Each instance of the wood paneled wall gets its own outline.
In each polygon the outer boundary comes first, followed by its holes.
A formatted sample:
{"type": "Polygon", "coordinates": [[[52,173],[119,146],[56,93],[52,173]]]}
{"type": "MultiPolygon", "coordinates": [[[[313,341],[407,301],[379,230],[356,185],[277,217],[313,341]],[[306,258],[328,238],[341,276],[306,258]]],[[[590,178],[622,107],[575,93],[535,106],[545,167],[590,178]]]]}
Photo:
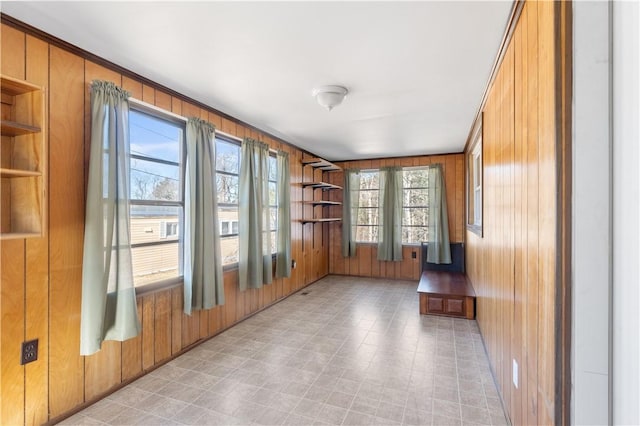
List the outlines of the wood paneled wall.
{"type": "Polygon", "coordinates": [[[554,2],[527,1],[524,5],[504,57],[489,91],[483,110],[483,180],[484,184],[483,237],[467,231],[467,272],[477,295],[477,318],[503,401],[513,424],[552,424],[565,418],[564,397],[569,390],[564,387],[561,366],[557,362],[568,349],[568,341],[563,341],[562,320],[567,300],[560,296],[566,283],[561,278],[559,259],[563,252],[560,236],[562,231],[562,207],[558,203],[567,184],[560,179],[564,172],[558,154],[565,145],[558,118],[565,112],[560,106],[561,88],[567,84],[566,75],[560,71],[559,62],[565,52],[557,41],[557,31],[564,24],[559,15],[560,6],[554,2]],[[518,363],[518,378],[513,377],[513,361],[518,363]]]}
{"type": "Polygon", "coordinates": [[[302,225],[302,180],[318,179],[311,168],[301,166],[302,151],[217,114],[164,92],[6,24],[1,25],[1,72],[5,74],[47,87],[49,136],[48,223],[44,238],[0,242],[1,267],[0,425],[43,424],[107,393],[124,382],[143,374],[193,344],[215,334],[268,305],[298,290],[328,273],[328,229],[326,225],[302,225]],[[135,98],[184,116],[198,116],[215,124],[219,130],[241,137],[248,136],[265,141],[273,148],[281,149],[290,153],[292,193],[292,256],[298,264],[290,279],[279,279],[259,290],[238,291],[236,270],[225,271],[224,276],[226,304],[207,311],[196,311],[190,318],[182,313],[182,286],[140,295],[137,302],[143,330],[140,336],[124,342],[106,342],[97,354],[86,357],[79,356],[79,340],[85,192],[88,168],[90,119],[88,84],[95,79],[110,80],[130,91],[135,98]],[[24,340],[39,338],[39,356],[37,361],[24,366],[20,365],[20,345],[24,340]]]}
{"type": "MultiPolygon", "coordinates": [[[[377,261],[377,244],[357,244],[356,256],[348,258],[342,257],[341,244],[341,237],[343,229],[341,222],[331,224],[329,234],[330,241],[329,270],[330,274],[338,274],[397,279],[418,280],[421,272],[421,258],[420,247],[415,245],[403,245],[403,260],[398,262],[377,261]],[[416,257],[411,257],[414,252],[416,257]]],[[[450,154],[448,155],[420,156],[400,158],[354,161],[336,163],[344,169],[354,168],[363,169],[375,169],[385,166],[401,166],[406,167],[421,166],[438,163],[442,164],[444,172],[449,224],[450,242],[464,242],[464,154],[450,154]]],[[[329,172],[330,183],[343,186],[344,172],[329,172]]],[[[342,206],[328,207],[331,217],[342,217],[342,206]]],[[[342,201],[343,195],[342,190],[330,193],[331,201],[342,201]]]]}

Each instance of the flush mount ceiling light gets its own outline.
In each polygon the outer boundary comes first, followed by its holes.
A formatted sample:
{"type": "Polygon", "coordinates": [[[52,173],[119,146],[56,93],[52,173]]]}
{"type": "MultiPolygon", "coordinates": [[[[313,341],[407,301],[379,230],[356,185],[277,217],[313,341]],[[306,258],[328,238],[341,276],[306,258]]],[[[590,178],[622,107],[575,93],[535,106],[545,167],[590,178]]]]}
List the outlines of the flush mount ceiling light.
{"type": "Polygon", "coordinates": [[[348,93],[348,89],[344,87],[340,86],[331,85],[329,86],[323,86],[316,88],[312,91],[312,95],[315,97],[318,104],[326,108],[330,111],[336,106],[340,105],[348,93]]]}

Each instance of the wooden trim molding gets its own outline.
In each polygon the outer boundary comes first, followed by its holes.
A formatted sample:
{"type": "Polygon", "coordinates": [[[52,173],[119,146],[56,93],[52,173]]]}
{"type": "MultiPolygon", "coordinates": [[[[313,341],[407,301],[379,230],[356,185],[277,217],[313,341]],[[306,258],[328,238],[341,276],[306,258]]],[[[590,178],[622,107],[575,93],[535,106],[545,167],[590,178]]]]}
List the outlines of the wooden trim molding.
{"type": "Polygon", "coordinates": [[[464,149],[463,151],[466,152],[473,139],[474,133],[477,123],[481,118],[481,113],[485,107],[490,89],[494,82],[511,40],[526,0],[514,0],[503,38],[499,48],[487,82],[479,105],[470,127],[464,149]]]}
{"type": "Polygon", "coordinates": [[[556,83],[556,163],[558,180],[557,213],[556,303],[556,352],[555,369],[556,384],[555,419],[556,424],[571,424],[570,414],[571,410],[571,315],[571,283],[572,279],[571,270],[571,225],[572,210],[571,206],[572,190],[572,107],[572,33],[572,2],[555,2],[555,22],[556,44],[555,49],[556,83]]]}

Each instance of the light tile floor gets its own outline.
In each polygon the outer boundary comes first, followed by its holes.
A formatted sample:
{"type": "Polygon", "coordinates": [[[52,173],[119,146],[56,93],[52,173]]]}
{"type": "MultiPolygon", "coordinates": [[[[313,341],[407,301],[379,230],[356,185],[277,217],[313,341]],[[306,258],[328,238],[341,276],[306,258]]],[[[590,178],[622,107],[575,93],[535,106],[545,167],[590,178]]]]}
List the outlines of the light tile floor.
{"type": "Polygon", "coordinates": [[[507,424],[491,373],[476,321],[419,315],[416,282],[329,276],[195,348],[66,420],[61,424],[230,425],[250,424],[255,425],[444,425],[472,424],[501,425],[507,424]]]}

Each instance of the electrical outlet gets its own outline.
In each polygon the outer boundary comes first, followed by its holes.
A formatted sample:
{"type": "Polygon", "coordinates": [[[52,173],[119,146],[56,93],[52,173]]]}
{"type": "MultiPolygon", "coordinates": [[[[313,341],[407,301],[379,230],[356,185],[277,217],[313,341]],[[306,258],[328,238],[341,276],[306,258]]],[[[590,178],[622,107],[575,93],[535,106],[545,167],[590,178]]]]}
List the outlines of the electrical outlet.
{"type": "Polygon", "coordinates": [[[411,255],[412,259],[416,259],[417,257],[417,253],[414,251],[412,251],[411,255]]]}
{"type": "Polygon", "coordinates": [[[292,260],[291,263],[292,270],[293,268],[294,270],[297,266],[297,264],[296,260],[292,260]]]}
{"type": "Polygon", "coordinates": [[[513,361],[512,366],[513,364],[512,371],[512,379],[515,387],[518,388],[518,364],[516,360],[515,359],[511,360],[513,361]]]}
{"type": "Polygon", "coordinates": [[[21,365],[23,365],[37,360],[38,356],[38,339],[33,339],[35,340],[26,341],[22,343],[21,361],[21,365]]]}

